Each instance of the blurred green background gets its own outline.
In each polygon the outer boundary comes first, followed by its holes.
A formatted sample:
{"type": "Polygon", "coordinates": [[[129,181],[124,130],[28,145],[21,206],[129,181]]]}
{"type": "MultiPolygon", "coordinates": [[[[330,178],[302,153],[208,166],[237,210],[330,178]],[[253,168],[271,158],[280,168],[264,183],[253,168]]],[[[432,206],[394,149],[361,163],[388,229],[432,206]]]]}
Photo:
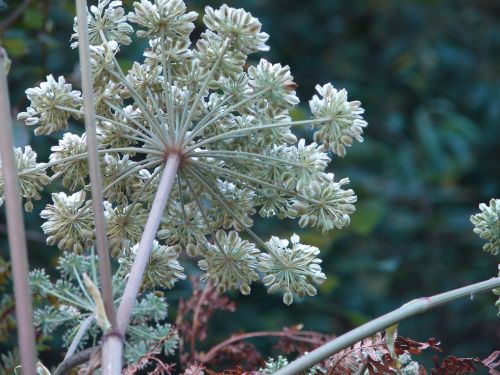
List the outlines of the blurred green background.
{"type": "MultiPolygon", "coordinates": [[[[257,221],[256,229],[265,239],[271,234],[287,236],[296,231],[305,241],[321,248],[325,273],[329,276],[316,298],[308,298],[285,307],[280,296],[268,296],[262,286],[255,286],[250,297],[233,296],[241,306],[236,314],[217,315],[212,323],[210,342],[215,343],[236,330],[276,330],[285,325],[304,323],[306,329],[339,334],[393,309],[414,298],[433,294],[494,276],[497,272],[498,258],[482,252],[482,243],[472,232],[469,216],[477,211],[478,204],[500,194],[500,2],[493,0],[303,0],[227,0],[229,6],[244,8],[260,19],[270,36],[271,51],[262,57],[291,66],[302,103],[294,114],[298,119],[306,116],[315,84],[331,82],[338,88],[347,88],[351,99],[361,99],[369,123],[364,144],[355,144],[344,159],[334,158],[331,170],[339,177],[350,176],[352,188],[358,193],[357,210],[348,229],[325,234],[299,229],[294,222],[257,221]]],[[[23,91],[36,85],[49,73],[71,77],[76,70],[77,52],[69,47],[75,5],[69,0],[31,1],[18,19],[2,31],[2,41],[13,62],[9,78],[14,116],[28,105],[23,91]]],[[[437,337],[449,354],[484,357],[500,346],[500,330],[492,293],[456,302],[405,322],[400,327],[400,333],[418,340],[437,337]]],[[[58,252],[44,245],[38,214],[26,215],[31,266],[53,266],[58,252]]],[[[17,121],[15,132],[17,145],[32,144],[42,161],[49,159],[49,146],[56,143],[58,135],[34,138],[32,131],[17,121]]],[[[129,67],[134,60],[140,61],[144,45],[139,42],[124,48],[120,56],[122,65],[129,67]]],[[[176,300],[187,293],[188,285],[182,283],[169,294],[171,317],[175,318],[176,300]]],[[[206,0],[187,1],[188,8],[202,13],[205,5],[217,7],[224,1],[206,0]]],[[[8,8],[0,12],[0,29],[6,26],[4,22],[22,1],[6,1],[8,8]]],[[[4,216],[0,215],[0,249],[2,257],[7,255],[4,216]]],[[[45,190],[43,200],[36,203],[34,212],[40,212],[56,185],[45,190]]],[[[47,361],[58,361],[58,352],[43,354],[47,361]]],[[[300,136],[311,137],[310,130],[303,128],[300,136]]],[[[124,1],[126,9],[130,11],[132,1],[124,1]]],[[[257,63],[261,56],[254,55],[250,58],[257,63]]]]}

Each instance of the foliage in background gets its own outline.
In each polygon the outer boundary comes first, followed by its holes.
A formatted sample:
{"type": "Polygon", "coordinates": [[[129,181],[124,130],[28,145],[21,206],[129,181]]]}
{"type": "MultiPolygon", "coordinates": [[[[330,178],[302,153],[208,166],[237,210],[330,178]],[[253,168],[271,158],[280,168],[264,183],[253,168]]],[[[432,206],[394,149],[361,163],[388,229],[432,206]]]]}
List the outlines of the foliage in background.
{"type": "MultiPolygon", "coordinates": [[[[271,36],[271,60],[287,62],[293,69],[300,97],[311,97],[313,83],[332,81],[340,87],[347,86],[352,96],[361,99],[365,105],[371,125],[364,146],[352,151],[349,165],[337,160],[335,167],[338,176],[350,175],[361,202],[348,232],[328,238],[302,230],[301,237],[330,252],[325,273],[334,276],[319,289],[320,301],[305,301],[288,310],[265,298],[261,305],[241,299],[239,315],[215,325],[211,336],[215,340],[236,329],[273,329],[303,321],[307,328],[328,332],[341,332],[390,309],[413,297],[488,277],[496,270],[496,264],[479,250],[482,243],[470,234],[469,215],[476,212],[478,202],[484,202],[499,192],[500,170],[496,168],[500,134],[498,119],[500,115],[499,55],[500,26],[498,22],[499,5],[489,1],[406,1],[388,0],[347,2],[328,0],[298,2],[290,0],[256,1],[232,1],[234,7],[242,6],[259,18],[271,36]]],[[[12,101],[19,111],[26,106],[23,90],[32,86],[49,71],[56,75],[75,70],[76,54],[66,53],[74,10],[71,0],[32,3],[24,15],[1,37],[13,61],[10,77],[12,101]]],[[[485,356],[493,350],[498,333],[491,329],[496,317],[488,299],[457,302],[453,306],[404,324],[400,329],[407,335],[421,340],[431,334],[441,338],[454,353],[465,356],[472,354],[485,356]]],[[[47,249],[39,235],[40,220],[28,215],[31,261],[37,266],[50,264],[54,251],[47,249]]],[[[33,139],[22,125],[16,131],[18,145],[32,144],[42,160],[48,160],[47,145],[33,139]]],[[[291,225],[260,229],[270,233],[282,231],[283,237],[298,229],[291,225]]],[[[136,59],[141,53],[139,49],[124,51],[123,64],[136,59]]],[[[37,205],[42,208],[49,198],[46,193],[37,205]]],[[[217,7],[221,2],[210,1],[210,5],[217,7]]],[[[3,237],[1,251],[7,251],[3,237]]],[[[21,2],[11,1],[9,8],[21,2]]],[[[297,110],[296,117],[301,119],[301,111],[297,110]]],[[[175,293],[168,302],[174,303],[175,293]]]]}

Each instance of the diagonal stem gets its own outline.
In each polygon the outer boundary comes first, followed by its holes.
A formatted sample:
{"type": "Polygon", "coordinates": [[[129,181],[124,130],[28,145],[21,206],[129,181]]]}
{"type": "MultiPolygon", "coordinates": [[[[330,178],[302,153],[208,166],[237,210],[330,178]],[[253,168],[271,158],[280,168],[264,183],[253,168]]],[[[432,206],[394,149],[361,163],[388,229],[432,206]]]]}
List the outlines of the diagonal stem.
{"type": "MultiPolygon", "coordinates": [[[[129,126],[119,122],[103,116],[96,114],[96,119],[97,119],[103,122],[107,122],[129,132],[135,133],[139,137],[141,142],[148,144],[152,143],[154,145],[160,148],[164,147],[155,139],[157,136],[134,119],[128,116],[123,110],[118,107],[114,106],[110,101],[104,100],[107,106],[123,116],[128,118],[131,122],[139,128],[145,132],[142,133],[135,129],[129,126]]],[[[83,111],[72,108],[66,107],[67,106],[56,105],[55,108],[81,116],[84,115],[83,111]]],[[[136,138],[132,138],[136,140],[136,138]]]]}
{"type": "Polygon", "coordinates": [[[35,374],[37,358],[35,346],[35,335],[33,325],[33,313],[30,287],[28,281],[28,262],[26,241],[16,165],[14,159],[11,114],[7,80],[4,64],[6,54],[0,46],[0,151],[2,163],[2,170],[6,202],[6,213],[10,254],[12,265],[12,273],[16,306],[16,321],[23,373],[28,374],[35,374]]]}
{"type": "Polygon", "coordinates": [[[451,302],[457,299],[500,287],[500,277],[496,277],[488,280],[443,293],[429,297],[425,297],[414,300],[393,311],[371,321],[325,344],[292,362],[288,365],[276,372],[275,375],[288,375],[297,374],[311,367],[325,359],[365,338],[373,335],[378,332],[415,315],[426,312],[434,308],[451,302]]]}
{"type": "Polygon", "coordinates": [[[65,360],[71,357],[76,351],[81,341],[95,319],[95,313],[92,313],[84,320],[80,323],[78,330],[75,335],[72,341],[64,358],[64,360],[65,360]]]}
{"type": "Polygon", "coordinates": [[[139,248],[134,261],[125,289],[121,303],[118,310],[118,326],[120,334],[124,335],[127,329],[133,307],[141,286],[144,272],[148,263],[153,243],[165,208],[173,185],[175,181],[177,172],[181,159],[179,155],[175,154],[171,154],[168,159],[155,196],[148,219],[145,226],[144,231],[139,244],[139,248]]]}
{"type": "MultiPolygon", "coordinates": [[[[161,54],[162,56],[161,61],[163,77],[163,93],[165,104],[168,108],[167,109],[169,119],[168,124],[168,129],[170,137],[173,141],[176,138],[177,134],[174,134],[174,118],[173,114],[174,108],[172,94],[172,83],[171,76],[168,72],[166,64],[167,62],[165,55],[165,48],[166,42],[165,33],[165,29],[166,28],[162,27],[161,44],[161,54]]],[[[170,61],[169,64],[170,67],[170,61]]]]}
{"type": "Polygon", "coordinates": [[[128,116],[123,109],[119,108],[109,101],[105,100],[105,102],[109,108],[113,109],[117,113],[119,113],[144,132],[144,134],[126,125],[120,124],[119,122],[106,118],[102,116],[97,116],[98,119],[109,122],[115,125],[119,126],[124,127],[128,130],[136,132],[143,136],[149,138],[144,143],[152,142],[160,148],[164,146],[156,138],[156,134],[154,133],[146,127],[141,124],[136,120],[132,117],[128,116]]]}
{"type": "MultiPolygon", "coordinates": [[[[156,129],[156,133],[161,140],[165,145],[168,144],[168,139],[164,138],[165,133],[164,133],[160,124],[148,108],[147,104],[127,80],[125,76],[121,70],[118,70],[118,73],[110,70],[108,70],[109,74],[111,75],[121,82],[129,91],[132,97],[141,111],[146,120],[149,122],[152,131],[156,129]]],[[[118,63],[115,58],[115,64],[117,67],[117,69],[120,69],[118,63]]]]}

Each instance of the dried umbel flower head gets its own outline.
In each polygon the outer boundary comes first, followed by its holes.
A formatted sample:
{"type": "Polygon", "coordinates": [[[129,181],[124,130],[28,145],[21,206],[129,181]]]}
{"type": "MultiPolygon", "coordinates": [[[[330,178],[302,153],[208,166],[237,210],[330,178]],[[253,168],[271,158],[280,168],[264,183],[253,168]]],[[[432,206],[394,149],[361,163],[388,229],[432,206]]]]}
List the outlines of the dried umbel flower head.
{"type": "MultiPolygon", "coordinates": [[[[30,146],[25,146],[24,151],[20,148],[16,148],[14,151],[14,159],[19,175],[19,186],[21,196],[26,200],[24,207],[26,211],[31,212],[33,208],[32,199],[39,200],[41,197],[39,192],[43,190],[43,186],[49,184],[50,180],[45,171],[36,167],[40,165],[36,161],[37,154],[32,149],[30,146]]],[[[2,163],[0,159],[0,205],[3,204],[4,196],[3,190],[2,163]]]]}
{"type": "Polygon", "coordinates": [[[329,83],[322,86],[317,84],[316,89],[321,98],[315,95],[309,103],[311,111],[316,118],[328,118],[328,120],[312,125],[321,129],[314,134],[315,140],[329,146],[333,152],[342,157],[346,154],[345,146],[351,146],[354,140],[361,142],[363,141],[362,134],[363,128],[367,126],[367,122],[363,120],[362,115],[364,111],[359,101],[348,102],[347,97],[347,91],[343,89],[339,91],[329,83]]]}
{"type": "Polygon", "coordinates": [[[80,254],[93,243],[93,216],[89,205],[85,203],[85,192],[81,191],[68,196],[65,192],[52,193],[53,205],[48,205],[39,215],[46,220],[42,225],[43,233],[47,235],[47,243],[50,245],[57,244],[60,250],[70,250],[80,254]]]}
{"type": "Polygon", "coordinates": [[[26,112],[22,112],[18,114],[17,119],[25,121],[26,125],[32,126],[36,125],[35,134],[40,135],[49,134],[62,129],[66,129],[68,121],[71,116],[79,117],[79,113],[73,110],[80,109],[82,102],[81,95],[79,91],[72,90],[71,84],[66,83],[65,79],[61,75],[56,82],[52,75],[48,75],[45,82],[41,82],[40,87],[32,88],[26,90],[27,96],[31,103],[31,106],[27,108],[26,112]]]}
{"type": "Polygon", "coordinates": [[[494,255],[497,255],[500,251],[500,199],[491,199],[488,206],[482,202],[479,206],[481,213],[471,216],[470,220],[475,227],[473,232],[479,235],[479,237],[487,241],[487,242],[483,247],[484,251],[489,252],[494,255]]]}
{"type": "Polygon", "coordinates": [[[215,245],[207,244],[207,248],[203,253],[205,258],[198,263],[199,266],[205,273],[200,280],[205,281],[210,280],[219,292],[224,292],[229,289],[235,289],[239,288],[242,294],[250,294],[250,284],[254,281],[258,280],[259,276],[257,272],[257,260],[260,252],[251,242],[241,239],[236,231],[232,231],[227,234],[221,230],[216,233],[214,241],[215,245]]]}
{"type": "Polygon", "coordinates": [[[283,300],[285,304],[289,305],[293,302],[294,296],[304,297],[306,294],[312,296],[316,295],[317,291],[313,284],[321,284],[326,278],[325,274],[322,272],[320,264],[322,262],[317,256],[320,252],[317,247],[301,244],[299,235],[294,234],[289,241],[285,239],[281,239],[273,236],[267,243],[269,249],[269,253],[261,254],[259,258],[259,268],[265,275],[263,282],[268,288],[269,293],[275,293],[280,290],[284,292],[283,300]]]}
{"type": "MultiPolygon", "coordinates": [[[[113,254],[121,259],[122,273],[125,277],[134,255],[124,249],[139,241],[140,233],[169,160],[178,160],[168,203],[159,226],[145,283],[146,288],[156,287],[157,280],[164,279],[162,285],[171,287],[170,277],[181,278],[182,270],[177,262],[178,248],[192,256],[203,256],[198,265],[218,290],[236,289],[249,294],[251,283],[262,277],[271,292],[282,291],[285,303],[292,303],[294,296],[315,295],[317,285],[324,280],[317,248],[300,244],[297,235],[289,242],[273,237],[267,243],[252,231],[255,216],[298,219],[301,227],[314,227],[325,231],[348,226],[356,198],[354,192],[344,187],[350,182],[345,178],[337,182],[327,168],[333,157],[344,155],[354,140],[361,141],[365,123],[359,101],[347,101],[347,93],[328,84],[317,86],[318,94],[310,100],[311,119],[293,121],[292,111],[299,102],[295,83],[289,67],[263,58],[254,66],[248,60],[249,54],[268,51],[267,36],[257,18],[244,10],[224,5],[217,9],[206,7],[203,18],[206,28],[197,39],[191,38],[198,14],[187,10],[183,0],[142,0],[134,2],[132,11],[127,14],[120,1],[101,0],[88,14],[94,94],[108,228],[113,254]],[[148,39],[143,61],[133,63],[130,71],[123,71],[117,61],[121,46],[129,44],[134,28],[138,37],[148,39]],[[315,143],[298,138],[293,131],[295,127],[308,125],[313,127],[315,143]]],[[[35,166],[29,173],[53,168],[52,179],[61,178],[64,187],[76,193],[69,196],[62,192],[54,195],[54,203],[41,213],[47,221],[43,227],[49,241],[64,250],[85,251],[92,243],[90,210],[83,191],[88,188],[85,135],[65,133],[58,146],[53,147],[50,163],[35,166]]],[[[80,94],[61,78],[56,82],[51,75],[39,87],[27,91],[31,106],[17,117],[34,126],[36,135],[53,133],[68,127],[68,120],[83,115],[80,94]]]]}
{"type": "MultiPolygon", "coordinates": [[[[178,246],[162,246],[156,241],[154,241],[152,250],[143,280],[143,289],[153,289],[159,287],[163,287],[171,289],[174,285],[176,281],[185,279],[184,269],[179,263],[177,259],[179,255],[180,249],[178,246]]],[[[139,246],[137,243],[127,251],[125,253],[123,257],[119,258],[120,268],[119,273],[126,279],[129,274],[139,246]]]]}

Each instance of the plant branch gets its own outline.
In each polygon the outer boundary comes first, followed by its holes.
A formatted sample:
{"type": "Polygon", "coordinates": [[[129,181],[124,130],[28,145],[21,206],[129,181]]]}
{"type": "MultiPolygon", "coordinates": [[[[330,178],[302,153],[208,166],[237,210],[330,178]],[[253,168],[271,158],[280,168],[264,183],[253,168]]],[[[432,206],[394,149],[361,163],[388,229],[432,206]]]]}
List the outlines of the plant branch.
{"type": "Polygon", "coordinates": [[[114,61],[117,68],[117,72],[111,71],[113,70],[108,70],[109,73],[123,84],[129,91],[132,97],[138,106],[146,120],[148,121],[152,131],[155,129],[157,134],[160,139],[165,145],[168,144],[169,139],[165,138],[166,133],[164,133],[161,126],[157,121],[153,114],[151,114],[147,107],[147,104],[127,80],[120,67],[118,63],[115,58],[114,61]]]}
{"type": "Polygon", "coordinates": [[[375,319],[325,344],[292,362],[288,365],[276,372],[275,375],[290,375],[299,373],[311,367],[325,359],[363,339],[415,315],[426,312],[433,308],[453,301],[457,299],[478,293],[491,290],[500,286],[500,277],[496,277],[488,280],[429,297],[423,297],[412,301],[389,313],[375,319]]]}
{"type": "Polygon", "coordinates": [[[2,175],[4,186],[8,235],[10,254],[12,265],[12,273],[16,306],[16,319],[23,374],[35,374],[37,358],[35,346],[35,334],[33,324],[33,316],[31,292],[28,280],[28,263],[27,248],[19,188],[19,184],[13,150],[13,135],[7,77],[4,64],[6,56],[5,51],[0,46],[0,154],[2,162],[2,175]]]}
{"type": "Polygon", "coordinates": [[[138,251],[135,257],[134,261],[125,289],[121,303],[118,310],[118,324],[119,332],[124,335],[128,326],[133,306],[141,286],[144,272],[148,263],[153,243],[165,208],[168,201],[169,195],[176,178],[178,168],[180,164],[180,156],[172,153],[168,159],[155,196],[139,245],[138,251]]]}
{"type": "Polygon", "coordinates": [[[92,202],[95,224],[96,247],[99,260],[99,270],[101,281],[101,291],[106,312],[107,317],[111,324],[113,330],[117,329],[116,313],[114,308],[112,286],[111,265],[106,230],[106,223],[104,215],[102,182],[98,152],[98,142],[96,132],[95,119],[96,117],[95,112],[93,88],[93,82],[90,59],[90,52],[87,19],[87,5],[86,0],[76,0],[78,36],[79,58],[81,67],[82,85],[82,94],[84,106],[86,135],[87,135],[87,144],[89,164],[89,173],[91,185],[92,202]]]}
{"type": "Polygon", "coordinates": [[[186,148],[186,153],[190,152],[202,146],[212,143],[216,141],[247,136],[255,131],[259,131],[276,128],[285,127],[299,126],[324,122],[330,120],[330,118],[318,118],[320,119],[315,119],[294,121],[290,121],[271,123],[248,127],[240,129],[231,130],[224,133],[220,134],[201,140],[193,145],[186,148]]]}
{"type": "Polygon", "coordinates": [[[223,197],[218,195],[203,178],[203,176],[199,173],[197,169],[192,168],[190,165],[186,165],[186,170],[190,171],[191,175],[202,185],[203,185],[208,193],[226,210],[228,214],[232,216],[234,220],[238,222],[243,228],[246,233],[260,246],[264,249],[268,251],[268,247],[265,242],[246,225],[242,221],[234,211],[229,206],[227,202],[223,197]]]}
{"type": "Polygon", "coordinates": [[[65,356],[65,360],[71,357],[75,353],[78,346],[83,337],[87,331],[90,327],[95,318],[95,313],[90,314],[85,320],[82,321],[76,334],[71,343],[65,356]]]}
{"type": "MultiPolygon", "coordinates": [[[[218,105],[215,110],[213,110],[206,115],[193,129],[191,133],[184,143],[186,145],[198,135],[201,131],[215,122],[226,116],[235,110],[239,108],[250,101],[255,99],[264,94],[271,89],[267,88],[253,94],[237,103],[229,107],[223,111],[218,115],[211,119],[209,118],[219,107],[218,105]]],[[[226,101],[226,100],[222,101],[222,106],[226,101]]]]}
{"type": "MultiPolygon", "coordinates": [[[[18,172],[19,177],[35,172],[39,170],[44,170],[56,165],[72,161],[87,159],[89,153],[85,152],[83,153],[74,155],[56,160],[51,162],[45,163],[40,163],[35,167],[18,172]]],[[[135,152],[140,153],[160,155],[157,151],[148,149],[129,147],[124,148],[116,148],[99,150],[98,153],[103,154],[117,152],[135,152]]]]}
{"type": "Polygon", "coordinates": [[[99,348],[98,345],[90,348],[83,350],[72,355],[71,357],[67,358],[58,366],[53,375],[69,375],[74,367],[81,365],[89,360],[93,352],[99,348]]]}
{"type": "Polygon", "coordinates": [[[192,117],[203,96],[205,95],[205,91],[209,84],[226,52],[229,45],[226,39],[221,49],[220,54],[214,63],[204,80],[199,91],[194,100],[190,110],[187,115],[187,117],[182,119],[181,129],[180,130],[181,134],[178,139],[183,139],[186,133],[189,128],[192,117]]]}
{"type": "Polygon", "coordinates": [[[190,339],[190,343],[191,355],[194,360],[195,358],[195,348],[196,332],[200,324],[199,319],[199,315],[204,302],[206,299],[208,293],[212,290],[212,287],[209,280],[207,282],[194,311],[190,339]]]}

